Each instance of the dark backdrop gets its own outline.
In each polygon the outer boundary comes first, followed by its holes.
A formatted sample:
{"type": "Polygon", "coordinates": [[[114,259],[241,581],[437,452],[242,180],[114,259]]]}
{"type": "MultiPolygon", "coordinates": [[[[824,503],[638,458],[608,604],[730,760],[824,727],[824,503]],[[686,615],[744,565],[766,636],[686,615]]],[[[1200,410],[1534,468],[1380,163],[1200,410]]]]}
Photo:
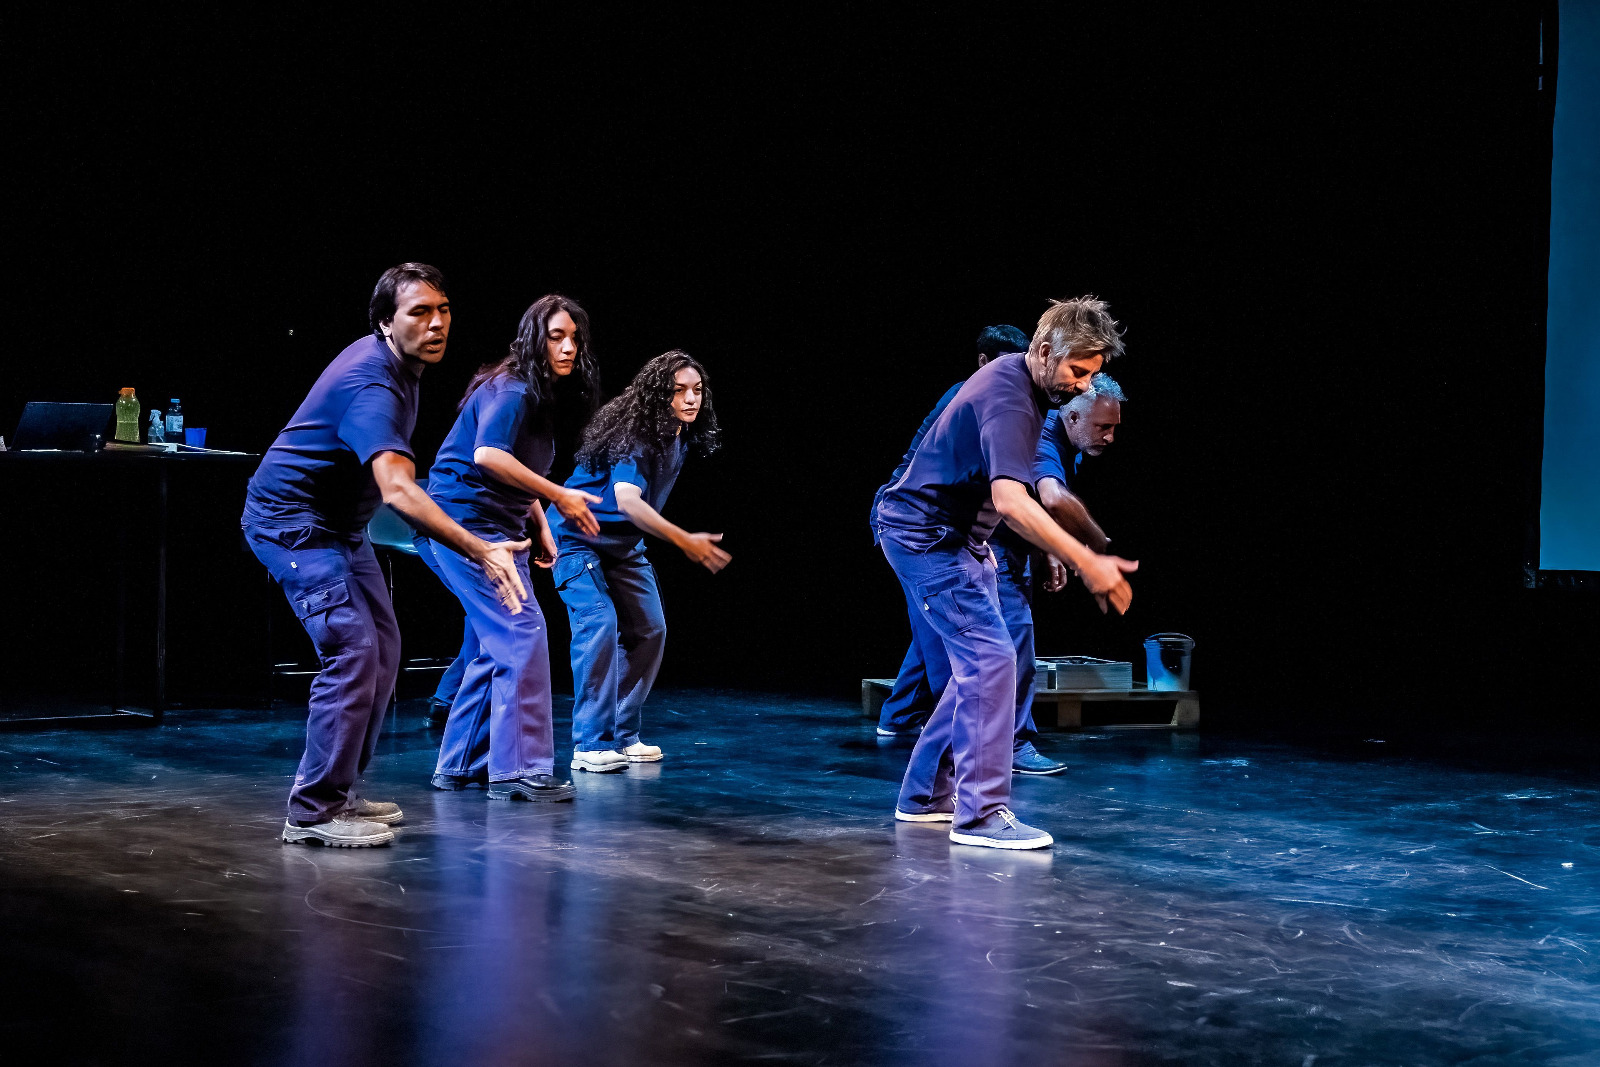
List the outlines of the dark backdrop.
{"type": "MultiPolygon", "coordinates": [[[[1197,637],[1195,677],[1212,723],[1481,724],[1528,712],[1584,723],[1583,701],[1550,704],[1596,636],[1593,602],[1521,588],[1537,464],[1550,101],[1540,86],[1540,3],[1200,7],[1064,4],[975,13],[905,8],[895,16],[808,8],[717,17],[658,8],[624,17],[541,7],[513,23],[440,7],[427,17],[124,15],[30,23],[7,20],[9,349],[0,374],[0,427],[10,429],[25,399],[107,400],[131,383],[148,411],[174,393],[219,447],[263,450],[327,359],[363,332],[365,299],[379,271],[404,258],[437,263],[449,277],[456,320],[445,364],[425,375],[416,447],[428,462],[473,366],[501,354],[526,303],[553,289],[589,308],[609,394],[652,354],[682,346],[709,365],[727,447],[687,469],[667,511],[685,527],[725,531],[734,564],[712,579],[658,547],[671,628],[664,683],[798,687],[850,695],[861,676],[893,673],[907,634],[899,591],[866,531],[866,506],[931,403],[972,365],[972,337],[988,322],[1031,326],[1049,297],[1095,291],[1127,325],[1125,428],[1086,491],[1122,553],[1143,560],[1129,617],[1102,620],[1078,590],[1039,606],[1043,650],[1137,657],[1144,634],[1179,629],[1197,637]]],[[[185,582],[176,597],[192,619],[242,610],[212,582],[185,582]]],[[[453,619],[412,618],[413,643],[448,652],[453,619]]],[[[13,498],[7,523],[48,520],[13,498]]]]}

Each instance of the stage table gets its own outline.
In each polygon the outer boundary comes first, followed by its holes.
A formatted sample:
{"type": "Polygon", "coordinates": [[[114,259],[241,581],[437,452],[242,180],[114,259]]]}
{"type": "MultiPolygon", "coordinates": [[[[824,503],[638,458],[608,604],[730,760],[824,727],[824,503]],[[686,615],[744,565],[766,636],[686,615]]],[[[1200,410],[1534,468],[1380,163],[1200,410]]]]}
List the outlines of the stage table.
{"type": "MultiPolygon", "coordinates": [[[[208,470],[224,476],[224,510],[231,506],[235,488],[241,507],[245,483],[259,461],[259,455],[182,446],[153,446],[112,443],[99,452],[0,451],[0,493],[7,502],[1,567],[7,572],[7,586],[32,588],[28,603],[15,596],[7,597],[7,635],[0,652],[6,667],[0,686],[0,728],[79,725],[159,724],[168,705],[169,558],[171,550],[171,484],[177,471],[208,470]],[[51,635],[25,629],[42,615],[61,640],[80,643],[86,663],[99,649],[93,644],[95,591],[72,587],[73,569],[83,559],[90,577],[108,543],[113,555],[115,592],[113,665],[107,701],[81,699],[68,703],[87,706],[63,712],[38,696],[6,699],[29,670],[71,670],[69,653],[58,663],[17,662],[13,653],[23,635],[48,642],[51,635]],[[128,689],[130,610],[148,610],[153,630],[147,706],[133,706],[128,689]],[[63,575],[60,597],[83,597],[83,628],[51,617],[55,592],[42,575],[52,569],[63,575]],[[154,589],[148,602],[136,604],[130,596],[130,579],[154,589]],[[148,516],[153,520],[153,536],[139,524],[148,516]],[[150,506],[140,506],[139,492],[151,493],[150,506]],[[95,512],[96,499],[105,511],[95,512]]],[[[238,509],[229,515],[208,514],[194,546],[201,558],[238,552],[238,509]]],[[[70,689],[72,678],[62,677],[60,689],[70,689]]]]}

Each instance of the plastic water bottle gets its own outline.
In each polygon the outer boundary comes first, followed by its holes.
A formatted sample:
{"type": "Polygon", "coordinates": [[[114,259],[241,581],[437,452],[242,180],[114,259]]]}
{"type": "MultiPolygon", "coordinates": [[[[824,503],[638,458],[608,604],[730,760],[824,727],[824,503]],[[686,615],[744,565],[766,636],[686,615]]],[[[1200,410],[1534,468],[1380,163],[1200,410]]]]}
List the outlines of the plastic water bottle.
{"type": "Polygon", "coordinates": [[[140,406],[133,387],[121,388],[119,398],[115,403],[116,429],[114,437],[115,441],[137,444],[139,440],[139,420],[140,406]]]}
{"type": "Polygon", "coordinates": [[[158,409],[151,409],[150,418],[146,444],[153,444],[164,443],[166,439],[165,432],[165,424],[162,416],[162,412],[158,409]]]}
{"type": "Polygon", "coordinates": [[[166,414],[166,435],[169,440],[181,443],[184,436],[184,422],[179,399],[172,398],[166,414]]]}

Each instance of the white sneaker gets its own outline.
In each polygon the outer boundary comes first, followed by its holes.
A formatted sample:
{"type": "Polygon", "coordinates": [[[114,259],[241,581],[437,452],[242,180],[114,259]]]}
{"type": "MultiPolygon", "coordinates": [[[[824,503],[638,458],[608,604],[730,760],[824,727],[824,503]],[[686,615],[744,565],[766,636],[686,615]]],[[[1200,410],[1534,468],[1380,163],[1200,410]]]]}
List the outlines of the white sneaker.
{"type": "Polygon", "coordinates": [[[571,763],[571,769],[600,773],[616,772],[624,769],[629,761],[627,756],[612,750],[601,750],[587,751],[575,750],[571,763]]]}
{"type": "Polygon", "coordinates": [[[624,749],[623,754],[628,762],[654,762],[662,759],[662,750],[658,747],[638,742],[624,749]]]}

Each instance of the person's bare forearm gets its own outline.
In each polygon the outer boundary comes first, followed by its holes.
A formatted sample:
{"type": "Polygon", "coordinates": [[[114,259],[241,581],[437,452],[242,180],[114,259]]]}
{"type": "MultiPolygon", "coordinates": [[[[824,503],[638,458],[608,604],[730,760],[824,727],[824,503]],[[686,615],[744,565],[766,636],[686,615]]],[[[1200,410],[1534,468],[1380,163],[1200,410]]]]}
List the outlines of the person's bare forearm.
{"type": "Polygon", "coordinates": [[[564,491],[563,487],[539,475],[509,453],[501,449],[486,446],[475,449],[473,460],[476,465],[501,482],[522,489],[547,501],[554,501],[564,491]]]}
{"type": "Polygon", "coordinates": [[[1045,510],[1062,528],[1096,552],[1104,552],[1108,544],[1108,538],[1092,517],[1083,502],[1052,477],[1039,481],[1040,501],[1045,510]]]}
{"type": "Polygon", "coordinates": [[[443,544],[461,555],[474,560],[481,558],[486,546],[484,542],[457,524],[439,508],[415,481],[415,467],[410,459],[397,453],[381,453],[372,460],[373,475],[384,503],[392,508],[426,536],[443,544]]]}
{"type": "Polygon", "coordinates": [[[443,544],[464,557],[474,559],[481,555],[484,542],[457,524],[413,481],[384,492],[382,500],[428,537],[443,544]]]}
{"type": "Polygon", "coordinates": [[[1043,507],[1033,500],[1022,483],[1006,479],[999,479],[992,484],[993,501],[1002,518],[1011,529],[1034,545],[1071,566],[1076,570],[1096,553],[1061,527],[1043,507]]]}
{"type": "Polygon", "coordinates": [[[617,494],[618,509],[636,526],[644,532],[668,542],[682,550],[688,538],[687,532],[669,521],[641,498],[617,494]]]}

